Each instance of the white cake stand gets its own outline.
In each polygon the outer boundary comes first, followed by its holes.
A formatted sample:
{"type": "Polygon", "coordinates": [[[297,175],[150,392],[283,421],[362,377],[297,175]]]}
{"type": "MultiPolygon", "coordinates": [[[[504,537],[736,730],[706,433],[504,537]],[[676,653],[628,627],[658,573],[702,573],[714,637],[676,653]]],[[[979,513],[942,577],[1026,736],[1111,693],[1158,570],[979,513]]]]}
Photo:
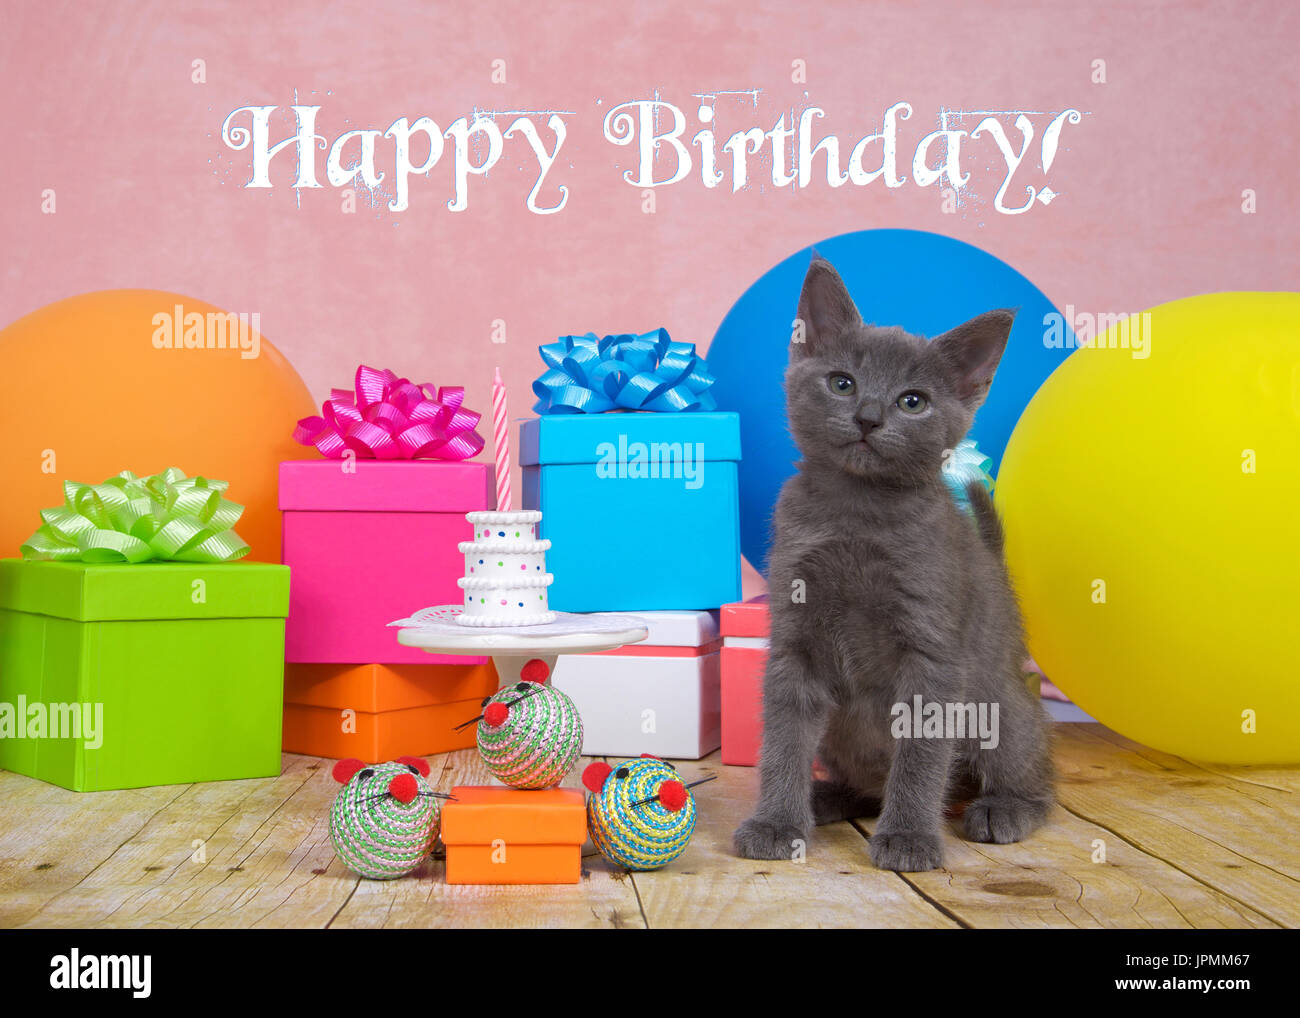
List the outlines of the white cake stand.
{"type": "Polygon", "coordinates": [[[640,620],[628,616],[579,614],[558,612],[553,623],[522,627],[470,627],[455,622],[464,609],[458,605],[442,605],[423,609],[411,617],[389,623],[390,627],[398,628],[398,643],[435,654],[474,655],[486,653],[491,655],[502,687],[518,682],[524,663],[540,658],[552,673],[560,653],[591,653],[612,649],[646,639],[649,631],[640,620]]]}

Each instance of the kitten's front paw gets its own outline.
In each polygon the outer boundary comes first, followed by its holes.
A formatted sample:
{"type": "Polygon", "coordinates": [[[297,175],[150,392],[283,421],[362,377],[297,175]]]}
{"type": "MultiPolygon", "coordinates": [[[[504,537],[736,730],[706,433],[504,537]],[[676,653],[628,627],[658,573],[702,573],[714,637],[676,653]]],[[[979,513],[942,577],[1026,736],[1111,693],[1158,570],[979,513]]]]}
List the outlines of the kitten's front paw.
{"type": "Polygon", "coordinates": [[[972,841],[1004,844],[1021,841],[1045,821],[1050,805],[1045,802],[1005,796],[988,796],[977,799],[967,806],[963,821],[966,834],[972,841]]]}
{"type": "Polygon", "coordinates": [[[807,833],[791,824],[776,824],[754,817],[743,823],[734,834],[734,846],[738,855],[743,858],[767,860],[793,859],[796,853],[806,847],[807,833]]]}
{"type": "Polygon", "coordinates": [[[904,831],[900,832],[878,832],[870,836],[869,849],[873,863],[881,869],[903,872],[918,872],[941,868],[943,863],[942,841],[940,835],[924,832],[904,831]]]}

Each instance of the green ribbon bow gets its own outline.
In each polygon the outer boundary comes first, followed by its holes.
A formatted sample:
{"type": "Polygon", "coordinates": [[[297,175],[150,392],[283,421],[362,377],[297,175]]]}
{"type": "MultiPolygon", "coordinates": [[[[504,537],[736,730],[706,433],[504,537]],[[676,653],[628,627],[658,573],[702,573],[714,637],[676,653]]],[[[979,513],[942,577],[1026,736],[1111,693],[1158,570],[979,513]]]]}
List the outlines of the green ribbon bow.
{"type": "Polygon", "coordinates": [[[141,479],[128,470],[97,485],[64,481],[65,505],[40,511],[43,524],[21,547],[22,558],[33,560],[78,561],[89,563],[139,563],[157,559],[189,562],[214,563],[234,561],[248,554],[249,546],[231,529],[242,515],[244,507],[223,497],[229,482],[198,477],[189,478],[175,467],[141,479]]]}

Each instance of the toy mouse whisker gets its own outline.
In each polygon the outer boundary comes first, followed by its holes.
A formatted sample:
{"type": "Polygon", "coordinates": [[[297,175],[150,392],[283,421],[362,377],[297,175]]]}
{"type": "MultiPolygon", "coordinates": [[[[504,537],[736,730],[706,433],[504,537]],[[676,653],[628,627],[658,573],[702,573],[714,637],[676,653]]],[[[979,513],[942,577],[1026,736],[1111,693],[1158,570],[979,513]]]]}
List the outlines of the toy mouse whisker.
{"type": "MultiPolygon", "coordinates": [[[[718,775],[711,775],[711,776],[701,779],[683,786],[688,789],[716,779],[718,775]]],[[[637,807],[658,801],[658,793],[655,796],[632,803],[631,807],[637,807]]]]}
{"type": "MultiPolygon", "coordinates": [[[[446,793],[440,793],[431,791],[425,792],[417,792],[417,796],[422,797],[434,797],[454,801],[458,801],[453,795],[446,793]]],[[[364,801],[371,801],[393,795],[390,791],[386,790],[367,797],[364,801]]]]}
{"type": "MultiPolygon", "coordinates": [[[[506,702],[506,707],[512,707],[517,704],[540,691],[540,685],[537,688],[522,695],[511,701],[506,702]]],[[[485,715],[481,714],[474,718],[455,726],[453,730],[458,731],[483,719],[485,715]]]]}
{"type": "Polygon", "coordinates": [[[506,706],[513,706],[528,698],[537,694],[542,687],[537,685],[537,688],[526,693],[509,702],[506,706]]]}

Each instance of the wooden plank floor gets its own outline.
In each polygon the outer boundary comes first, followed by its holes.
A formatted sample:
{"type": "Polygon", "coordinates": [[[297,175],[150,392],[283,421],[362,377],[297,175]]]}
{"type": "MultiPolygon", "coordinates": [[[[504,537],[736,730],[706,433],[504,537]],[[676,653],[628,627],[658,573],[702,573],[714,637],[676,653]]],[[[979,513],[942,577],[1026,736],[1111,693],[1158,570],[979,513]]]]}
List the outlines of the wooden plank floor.
{"type": "MultiPolygon", "coordinates": [[[[541,887],[447,886],[441,859],[430,859],[411,877],[387,882],[360,880],[340,866],[329,843],[327,813],[336,790],[327,761],[286,753],[279,778],[81,794],[9,773],[0,773],[0,927],[717,927],[1300,927],[1299,769],[1218,768],[1192,764],[1129,742],[1098,725],[1058,724],[1059,803],[1048,826],[1023,844],[991,847],[948,838],[946,870],[902,876],[873,869],[866,848],[874,821],[835,824],[815,831],[804,863],[746,861],[731,855],[730,834],[753,806],[757,771],[720,765],[716,758],[678,765],[686,781],[716,773],[720,779],[700,788],[697,831],[686,853],[664,871],[626,874],[588,853],[580,885],[541,887]]],[[[430,758],[438,788],[487,779],[474,751],[430,758]]]]}

